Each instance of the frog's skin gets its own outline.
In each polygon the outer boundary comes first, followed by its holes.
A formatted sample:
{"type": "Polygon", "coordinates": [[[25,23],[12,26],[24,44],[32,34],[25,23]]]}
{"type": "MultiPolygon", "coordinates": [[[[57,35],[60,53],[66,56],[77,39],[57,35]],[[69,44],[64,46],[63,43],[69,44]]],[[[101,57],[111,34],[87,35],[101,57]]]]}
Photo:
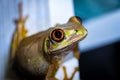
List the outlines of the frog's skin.
{"type": "Polygon", "coordinates": [[[54,27],[48,29],[48,30],[40,32],[36,34],[26,38],[22,40],[20,44],[16,53],[15,59],[14,61],[15,69],[19,70],[17,71],[23,74],[21,75],[30,79],[32,79],[32,78],[36,80],[37,79],[41,80],[42,79],[49,80],[53,80],[56,72],[58,70],[59,66],[64,58],[69,52],[71,50],[79,43],[77,42],[85,38],[87,34],[87,31],[82,25],[81,19],[78,17],[72,16],[66,24],[61,24],[63,25],[58,24],[54,27]]]}

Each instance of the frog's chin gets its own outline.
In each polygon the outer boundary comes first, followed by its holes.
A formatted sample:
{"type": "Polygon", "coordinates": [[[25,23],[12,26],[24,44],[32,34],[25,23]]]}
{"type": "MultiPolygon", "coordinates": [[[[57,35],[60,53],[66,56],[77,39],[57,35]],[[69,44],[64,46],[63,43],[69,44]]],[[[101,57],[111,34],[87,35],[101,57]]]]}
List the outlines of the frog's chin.
{"type": "Polygon", "coordinates": [[[61,48],[50,51],[51,54],[59,56],[60,55],[67,55],[71,49],[72,50],[78,43],[78,41],[74,42],[71,43],[71,44],[64,46],[61,48]]]}

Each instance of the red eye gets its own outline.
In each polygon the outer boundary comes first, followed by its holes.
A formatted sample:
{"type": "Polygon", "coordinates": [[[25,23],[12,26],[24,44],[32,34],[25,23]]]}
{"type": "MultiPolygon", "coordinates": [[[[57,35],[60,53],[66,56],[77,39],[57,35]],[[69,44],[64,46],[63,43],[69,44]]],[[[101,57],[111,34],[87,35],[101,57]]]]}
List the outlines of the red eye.
{"type": "Polygon", "coordinates": [[[64,31],[61,29],[55,29],[54,31],[53,29],[51,36],[52,40],[59,42],[63,40],[64,38],[64,31]]]}

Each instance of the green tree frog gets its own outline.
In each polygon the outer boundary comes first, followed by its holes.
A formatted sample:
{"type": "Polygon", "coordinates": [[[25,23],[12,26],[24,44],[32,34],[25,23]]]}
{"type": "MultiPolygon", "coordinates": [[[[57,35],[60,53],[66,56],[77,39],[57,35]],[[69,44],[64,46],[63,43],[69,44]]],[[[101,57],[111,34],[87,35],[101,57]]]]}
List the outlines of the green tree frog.
{"type": "Polygon", "coordinates": [[[69,52],[71,50],[77,45],[79,41],[85,38],[87,34],[87,30],[82,26],[82,22],[80,18],[75,16],[74,16],[70,18],[66,24],[58,24],[54,27],[49,28],[49,29],[38,33],[26,38],[22,40],[17,50],[14,61],[14,69],[16,69],[19,74],[23,77],[34,80],[54,80],[54,76],[55,76],[57,69],[58,71],[59,66],[62,62],[64,58],[69,52]]]}

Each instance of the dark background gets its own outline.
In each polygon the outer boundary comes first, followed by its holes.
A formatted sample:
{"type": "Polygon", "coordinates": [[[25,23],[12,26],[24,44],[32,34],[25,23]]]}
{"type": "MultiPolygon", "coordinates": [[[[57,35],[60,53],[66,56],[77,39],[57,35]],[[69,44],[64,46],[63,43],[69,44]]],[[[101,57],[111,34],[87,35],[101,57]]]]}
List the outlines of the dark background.
{"type": "MultiPolygon", "coordinates": [[[[96,42],[97,48],[96,46],[92,47],[93,46],[89,47],[92,48],[89,50],[85,49],[85,50],[81,52],[81,57],[79,61],[80,68],[80,72],[81,80],[118,80],[118,70],[119,66],[120,42],[119,38],[118,40],[114,39],[112,41],[114,42],[103,40],[100,44],[96,41],[100,41],[103,37],[105,38],[111,35],[112,36],[113,36],[112,31],[117,31],[117,29],[115,29],[109,30],[111,29],[109,25],[108,24],[111,24],[111,28],[112,27],[118,26],[120,27],[118,23],[116,25],[112,25],[111,23],[114,23],[118,21],[116,19],[112,19],[112,13],[110,17],[109,15],[109,19],[103,18],[106,16],[103,16],[101,20],[99,20],[99,22],[103,22],[101,21],[104,20],[104,22],[97,25],[97,24],[96,23],[97,19],[92,22],[92,24],[96,24],[96,26],[93,28],[92,27],[92,25],[88,24],[87,26],[88,32],[88,36],[94,37],[92,38],[85,38],[90,41],[89,42],[90,44],[93,40],[93,42],[96,42]],[[108,31],[109,33],[109,35],[98,35],[102,33],[105,34],[106,34],[108,31]],[[100,28],[105,28],[106,30],[105,32],[103,31],[99,31],[102,29],[100,28]],[[102,27],[104,26],[100,24],[104,24],[106,26],[102,27]],[[93,31],[91,30],[90,32],[90,29],[94,29],[93,31]],[[98,38],[99,39],[95,41],[96,38],[98,38]],[[102,42],[105,42],[103,45],[102,42]],[[108,21],[108,23],[105,22],[108,21]],[[99,30],[97,31],[96,31],[97,29],[99,30]],[[94,32],[93,33],[93,34],[90,33],[94,32]],[[110,20],[111,18],[111,22],[110,20]]],[[[83,20],[83,22],[94,18],[98,18],[98,20],[100,16],[105,15],[106,15],[115,11],[119,9],[120,9],[120,0],[73,0],[74,2],[74,7],[75,15],[80,16],[83,20]]],[[[115,34],[119,34],[119,32],[114,32],[115,34]]],[[[87,47],[89,45],[88,43],[87,47]]],[[[82,48],[81,46],[80,50],[82,48]]]]}
{"type": "Polygon", "coordinates": [[[98,48],[88,51],[82,53],[84,54],[81,55],[80,62],[80,72],[81,76],[80,74],[82,80],[118,80],[119,75],[118,74],[118,70],[120,63],[119,64],[120,45],[120,41],[116,42],[112,44],[111,44],[98,48]]]}

